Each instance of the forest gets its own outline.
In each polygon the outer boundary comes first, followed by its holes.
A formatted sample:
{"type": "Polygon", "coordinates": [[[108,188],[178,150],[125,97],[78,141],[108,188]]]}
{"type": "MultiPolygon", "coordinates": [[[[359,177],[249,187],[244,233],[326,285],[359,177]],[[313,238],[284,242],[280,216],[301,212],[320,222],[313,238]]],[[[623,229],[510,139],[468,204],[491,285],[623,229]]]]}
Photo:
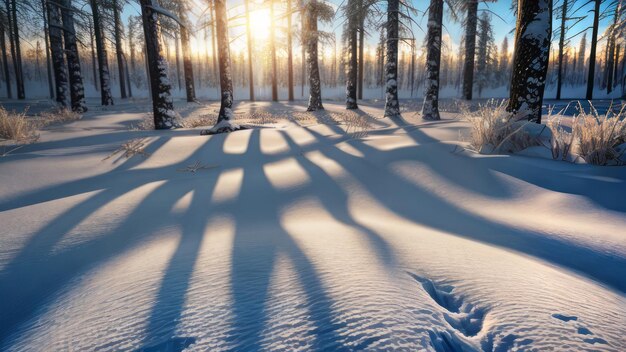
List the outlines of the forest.
{"type": "Polygon", "coordinates": [[[0,351],[432,351],[436,352],[521,351],[626,351],[626,133],[626,0],[1,0],[0,5],[0,351]]]}

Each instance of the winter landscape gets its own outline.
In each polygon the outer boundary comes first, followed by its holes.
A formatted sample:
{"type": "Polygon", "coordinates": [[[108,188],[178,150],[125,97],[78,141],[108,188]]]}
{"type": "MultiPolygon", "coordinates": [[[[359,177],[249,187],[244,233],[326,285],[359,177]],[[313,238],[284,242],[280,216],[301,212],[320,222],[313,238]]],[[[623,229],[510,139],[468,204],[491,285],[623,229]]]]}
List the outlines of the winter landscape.
{"type": "Polygon", "coordinates": [[[570,351],[626,351],[626,75],[626,3],[621,0],[541,0],[537,1],[409,0],[4,0],[0,8],[0,351],[570,351]]]}

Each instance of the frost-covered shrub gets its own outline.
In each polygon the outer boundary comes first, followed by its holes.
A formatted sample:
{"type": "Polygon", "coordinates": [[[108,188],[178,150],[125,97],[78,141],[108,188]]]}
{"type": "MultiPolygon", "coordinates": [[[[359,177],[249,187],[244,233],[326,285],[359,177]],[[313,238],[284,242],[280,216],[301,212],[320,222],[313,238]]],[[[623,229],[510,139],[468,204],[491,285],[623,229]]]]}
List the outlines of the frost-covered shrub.
{"type": "Polygon", "coordinates": [[[0,138],[8,140],[23,141],[36,138],[37,136],[36,132],[37,126],[32,121],[28,120],[25,113],[20,113],[10,112],[0,106],[0,138]]]}
{"type": "Polygon", "coordinates": [[[506,101],[497,102],[493,99],[484,104],[480,104],[477,110],[472,112],[465,110],[464,114],[471,124],[470,146],[476,151],[482,154],[505,153],[514,153],[533,146],[538,146],[542,145],[540,137],[546,133],[545,126],[536,124],[525,120],[524,118],[528,114],[524,111],[520,111],[516,115],[506,111],[506,101]]]}
{"type": "Polygon", "coordinates": [[[618,165],[624,163],[620,159],[624,153],[617,147],[626,142],[626,106],[622,107],[620,111],[615,114],[610,107],[606,114],[600,115],[595,108],[591,105],[589,113],[585,112],[579,104],[579,114],[574,117],[573,126],[573,130],[577,140],[576,153],[588,163],[596,165],[618,165]]]}

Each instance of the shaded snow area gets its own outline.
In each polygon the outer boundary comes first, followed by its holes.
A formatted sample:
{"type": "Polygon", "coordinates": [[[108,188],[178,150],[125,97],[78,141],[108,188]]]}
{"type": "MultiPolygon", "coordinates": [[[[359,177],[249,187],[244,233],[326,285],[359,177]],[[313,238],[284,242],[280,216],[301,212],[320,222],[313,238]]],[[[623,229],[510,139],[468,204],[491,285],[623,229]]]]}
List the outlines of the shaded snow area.
{"type": "MultiPolygon", "coordinates": [[[[246,124],[262,121],[266,124],[228,134],[200,136],[201,128],[166,131],[130,130],[150,110],[148,101],[139,101],[102,109],[92,104],[82,120],[42,130],[40,140],[0,159],[0,351],[195,351],[318,350],[503,351],[549,350],[566,351],[626,351],[626,167],[595,167],[522,156],[486,156],[465,151],[458,137],[469,132],[469,124],[446,112],[440,122],[421,123],[412,111],[402,111],[408,123],[400,126],[382,117],[384,103],[360,103],[360,111],[346,112],[342,103],[325,102],[326,111],[307,113],[305,103],[239,103],[234,106],[235,122],[246,124]],[[122,144],[143,137],[135,152],[116,153],[122,144]]],[[[182,115],[218,111],[219,104],[177,106],[182,115]]]]}

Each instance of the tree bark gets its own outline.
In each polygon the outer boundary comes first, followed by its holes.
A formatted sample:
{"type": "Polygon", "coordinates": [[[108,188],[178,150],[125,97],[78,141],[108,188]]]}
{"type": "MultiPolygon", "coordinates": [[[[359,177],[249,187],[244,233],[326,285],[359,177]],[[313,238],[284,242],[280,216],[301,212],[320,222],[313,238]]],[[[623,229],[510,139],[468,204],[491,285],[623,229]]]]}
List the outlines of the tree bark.
{"type": "Polygon", "coordinates": [[[347,78],[346,83],[346,91],[347,95],[346,100],[346,109],[358,109],[357,100],[357,76],[358,72],[357,53],[357,40],[358,20],[357,1],[361,0],[350,0],[346,9],[348,18],[348,54],[349,54],[347,78]]]}
{"type": "Polygon", "coordinates": [[[272,96],[272,101],[278,101],[277,71],[276,43],[275,42],[275,29],[274,6],[274,0],[269,0],[270,10],[270,47],[272,63],[272,76],[271,80],[272,96]]]}
{"type": "Polygon", "coordinates": [[[217,41],[216,30],[216,17],[215,0],[208,0],[212,2],[211,3],[210,15],[211,31],[212,57],[213,69],[213,73],[214,83],[218,76],[219,76],[217,58],[216,39],[217,41]]]}
{"type": "Polygon", "coordinates": [[[99,68],[99,72],[101,95],[101,105],[106,106],[114,104],[110,88],[110,79],[108,61],[104,36],[102,22],[101,24],[100,12],[97,0],[90,0],[90,3],[92,11],[94,31],[94,35],[96,44],[97,58],[99,68]]]}
{"type": "Polygon", "coordinates": [[[305,28],[306,26],[305,38],[307,63],[309,82],[309,101],[307,111],[323,110],[324,108],[322,103],[320,75],[318,61],[318,34],[317,14],[316,10],[317,0],[310,0],[306,5],[305,28]]]}
{"type": "Polygon", "coordinates": [[[171,129],[181,127],[174,111],[171,93],[171,85],[167,75],[167,62],[163,53],[163,45],[161,41],[161,30],[158,15],[152,8],[154,0],[141,0],[140,2],[142,13],[144,33],[148,65],[148,70],[153,107],[154,123],[156,129],[171,129]]]}
{"type": "Polygon", "coordinates": [[[616,64],[615,55],[616,33],[618,25],[618,21],[620,12],[621,3],[617,3],[615,12],[613,24],[609,35],[608,42],[608,47],[607,70],[607,94],[611,93],[613,89],[613,85],[614,73],[616,64]]]}
{"type": "Polygon", "coordinates": [[[429,9],[429,13],[427,39],[427,60],[426,71],[427,75],[425,97],[422,112],[422,118],[425,120],[440,120],[438,105],[439,83],[439,75],[441,56],[442,30],[443,0],[431,0],[429,9]]]}
{"type": "Polygon", "coordinates": [[[113,0],[114,30],[115,44],[119,78],[120,90],[122,100],[127,98],[125,77],[124,72],[124,63],[123,56],[124,56],[122,44],[122,24],[120,18],[120,13],[123,9],[118,6],[118,0],[113,0]]]}
{"type": "Polygon", "coordinates": [[[189,41],[189,33],[188,28],[189,22],[186,13],[182,9],[179,14],[179,16],[184,25],[180,27],[180,33],[181,43],[183,55],[183,67],[185,82],[185,86],[187,102],[192,102],[196,101],[194,76],[190,46],[189,41]]]}
{"type": "Polygon", "coordinates": [[[385,68],[386,78],[386,100],[384,116],[395,119],[400,117],[400,112],[398,96],[398,52],[399,30],[399,0],[388,0],[387,19],[387,60],[385,68]]]}
{"type": "Polygon", "coordinates": [[[74,112],[82,113],[88,110],[86,106],[83,79],[78,50],[73,14],[72,0],[60,0],[63,7],[61,11],[64,31],[64,42],[69,74],[70,94],[71,107],[74,112]]]}
{"type": "Polygon", "coordinates": [[[562,68],[563,64],[564,48],[566,25],[568,1],[570,0],[563,0],[561,15],[561,23],[560,30],[559,49],[558,64],[557,79],[557,85],[556,98],[557,100],[561,99],[561,93],[563,70],[562,68]]]}
{"type": "Polygon", "coordinates": [[[526,111],[526,116],[529,121],[541,123],[542,105],[547,71],[548,67],[552,29],[552,0],[519,0],[515,40],[515,50],[513,58],[513,64],[508,111],[515,113],[526,111]]]}
{"type": "Polygon", "coordinates": [[[21,52],[21,47],[19,31],[19,27],[17,19],[17,0],[11,0],[11,8],[9,16],[11,17],[11,21],[13,42],[15,57],[15,65],[14,67],[16,83],[17,98],[21,100],[25,99],[24,77],[23,72],[23,66],[21,52]]]}
{"type": "Polygon", "coordinates": [[[47,13],[46,0],[41,0],[41,6],[43,22],[44,38],[46,54],[46,64],[48,83],[49,95],[52,100],[55,96],[54,88],[54,84],[52,76],[52,67],[50,55],[49,39],[49,35],[48,33],[49,29],[47,17],[47,13]]]}
{"type": "Polygon", "coordinates": [[[69,91],[67,66],[65,63],[63,43],[63,37],[60,11],[57,5],[49,0],[48,5],[48,22],[50,27],[49,31],[53,68],[55,78],[56,94],[56,100],[60,107],[67,108],[71,105],[68,96],[69,91]]]}
{"type": "Polygon", "coordinates": [[[467,3],[467,13],[465,37],[465,44],[464,46],[465,50],[463,82],[463,98],[467,100],[471,100],[473,95],[474,67],[475,63],[476,37],[478,16],[478,0],[469,0],[467,3]]]}
{"type": "Polygon", "coordinates": [[[12,92],[11,81],[8,63],[8,59],[6,47],[4,22],[2,18],[0,18],[0,49],[2,54],[3,70],[4,73],[7,92],[7,98],[12,100],[12,92]]]}
{"type": "Polygon", "coordinates": [[[587,100],[593,100],[593,91],[595,83],[595,73],[596,55],[597,41],[599,21],[601,0],[594,0],[594,14],[591,44],[587,84],[586,97],[587,100]]]}
{"type": "Polygon", "coordinates": [[[294,85],[293,62],[292,34],[292,0],[287,0],[287,49],[288,81],[288,100],[293,102],[294,98],[294,85]]]}
{"type": "Polygon", "coordinates": [[[359,7],[358,20],[358,32],[359,36],[358,63],[357,98],[363,100],[364,71],[364,52],[365,30],[364,25],[366,14],[366,10],[363,3],[364,0],[359,0],[358,9],[359,7]]]}
{"type": "Polygon", "coordinates": [[[244,5],[245,5],[246,19],[247,44],[248,56],[248,65],[249,87],[249,97],[250,101],[255,101],[254,88],[253,60],[253,46],[250,17],[249,0],[245,0],[244,5]]]}

